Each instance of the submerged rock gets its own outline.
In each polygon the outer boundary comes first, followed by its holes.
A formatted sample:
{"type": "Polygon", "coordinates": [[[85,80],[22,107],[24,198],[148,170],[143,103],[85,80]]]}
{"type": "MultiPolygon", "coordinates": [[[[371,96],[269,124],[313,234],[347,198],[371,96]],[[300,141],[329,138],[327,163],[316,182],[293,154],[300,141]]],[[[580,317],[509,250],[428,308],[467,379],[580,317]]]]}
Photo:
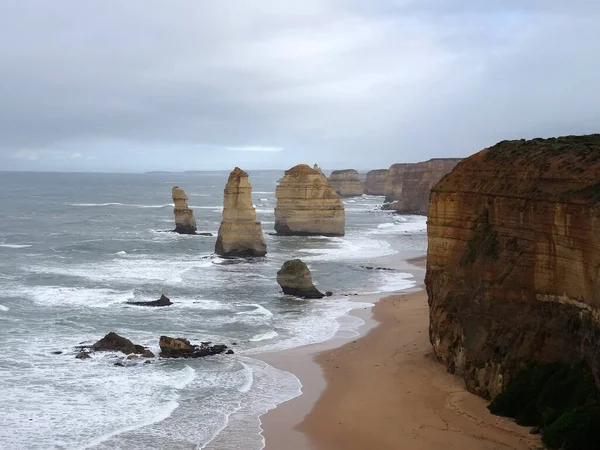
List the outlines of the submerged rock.
{"type": "Polygon", "coordinates": [[[327,180],[320,170],[316,170],[304,164],[300,164],[286,171],[285,175],[276,189],[277,204],[275,210],[275,230],[278,235],[308,235],[343,236],[345,231],[345,213],[343,201],[339,195],[332,189],[327,180]]]}
{"type": "Polygon", "coordinates": [[[215,246],[215,253],[222,256],[256,257],[263,256],[267,253],[267,249],[260,222],[256,221],[256,213],[252,202],[251,193],[252,187],[248,180],[248,174],[237,166],[231,173],[224,191],[224,198],[223,219],[220,225],[218,236],[215,246]]]}
{"type": "Polygon", "coordinates": [[[168,306],[173,304],[168,297],[167,297],[163,294],[158,300],[143,302],[145,301],[133,301],[127,302],[127,304],[139,306],[157,307],[161,307],[168,306]]]}
{"type": "Polygon", "coordinates": [[[282,267],[277,273],[277,281],[285,294],[305,298],[322,298],[326,295],[322,293],[313,285],[310,271],[305,263],[299,259],[293,259],[285,262],[282,267]]]}
{"type": "Polygon", "coordinates": [[[80,352],[74,357],[77,359],[89,359],[92,357],[86,352],[80,352]]]}
{"type": "Polygon", "coordinates": [[[210,345],[210,343],[203,343],[199,346],[190,344],[189,340],[182,338],[174,338],[166,336],[161,336],[159,343],[161,351],[159,356],[166,358],[195,358],[209,356],[219,354],[224,352],[228,349],[226,345],[218,344],[214,345],[210,345]]]}
{"type": "Polygon", "coordinates": [[[188,199],[183,189],[176,186],[172,188],[172,198],[174,203],[175,229],[174,231],[181,234],[195,234],[197,229],[195,219],[193,214],[193,210],[188,207],[188,199]]]}

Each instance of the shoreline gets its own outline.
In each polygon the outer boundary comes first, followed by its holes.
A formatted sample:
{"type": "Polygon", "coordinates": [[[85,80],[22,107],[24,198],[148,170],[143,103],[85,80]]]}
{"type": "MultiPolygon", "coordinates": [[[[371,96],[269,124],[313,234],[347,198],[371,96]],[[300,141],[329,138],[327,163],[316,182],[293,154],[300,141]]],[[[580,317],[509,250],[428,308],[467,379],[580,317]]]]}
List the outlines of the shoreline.
{"type": "Polygon", "coordinates": [[[466,391],[463,380],[447,372],[445,367],[435,360],[428,337],[428,313],[427,298],[421,276],[424,272],[425,260],[424,256],[397,262],[400,270],[412,273],[418,286],[394,293],[384,293],[356,296],[357,300],[375,304],[372,308],[354,310],[349,313],[366,321],[358,330],[359,337],[337,336],[323,343],[270,354],[260,354],[258,358],[277,368],[293,373],[302,383],[302,394],[277,406],[259,418],[266,450],[289,448],[294,450],[311,449],[327,450],[376,448],[381,450],[398,448],[432,450],[462,449],[466,450],[495,449],[529,450],[540,448],[539,436],[529,435],[529,428],[520,427],[511,420],[491,415],[486,408],[487,401],[466,391]],[[412,270],[407,270],[406,264],[412,265],[412,270]]]}

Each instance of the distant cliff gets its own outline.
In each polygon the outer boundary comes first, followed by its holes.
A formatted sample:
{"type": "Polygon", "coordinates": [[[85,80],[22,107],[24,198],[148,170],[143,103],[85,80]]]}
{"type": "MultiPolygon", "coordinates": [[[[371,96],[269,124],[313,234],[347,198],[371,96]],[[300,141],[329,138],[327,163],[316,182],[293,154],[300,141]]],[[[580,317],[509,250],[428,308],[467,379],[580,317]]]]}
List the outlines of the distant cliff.
{"type": "Polygon", "coordinates": [[[365,193],[369,195],[384,195],[386,183],[389,171],[388,169],[381,169],[377,170],[372,170],[367,173],[364,188],[365,193]]]}
{"type": "Polygon", "coordinates": [[[426,282],[430,308],[430,339],[437,357],[452,371],[464,377],[469,389],[484,396],[492,396],[501,391],[509,377],[530,363],[585,360],[590,366],[599,385],[600,379],[600,135],[591,135],[502,142],[463,161],[433,188],[428,218],[428,248],[426,282]]]}
{"type": "Polygon", "coordinates": [[[437,158],[425,162],[413,163],[394,164],[390,167],[385,187],[384,193],[386,202],[395,202],[386,208],[395,210],[399,212],[421,214],[426,215],[429,203],[429,196],[431,188],[444,176],[450,172],[461,160],[457,158],[449,158],[445,159],[437,158]]]}
{"type": "Polygon", "coordinates": [[[334,170],[328,178],[328,182],[337,194],[343,197],[362,196],[364,189],[357,171],[353,169],[347,169],[345,170],[334,170]]]}

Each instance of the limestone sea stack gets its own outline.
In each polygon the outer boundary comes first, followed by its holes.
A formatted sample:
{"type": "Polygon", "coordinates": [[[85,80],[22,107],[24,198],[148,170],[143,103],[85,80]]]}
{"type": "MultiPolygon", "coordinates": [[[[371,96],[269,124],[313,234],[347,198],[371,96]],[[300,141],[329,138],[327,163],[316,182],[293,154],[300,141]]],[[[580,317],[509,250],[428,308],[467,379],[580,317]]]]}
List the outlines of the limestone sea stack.
{"type": "Polygon", "coordinates": [[[424,162],[405,164],[395,164],[390,167],[386,182],[384,194],[386,202],[394,202],[385,209],[391,209],[400,213],[417,214],[427,215],[429,203],[429,197],[431,188],[443,177],[450,172],[462,160],[459,158],[437,158],[424,162]]]}
{"type": "Polygon", "coordinates": [[[188,207],[188,199],[183,189],[176,186],[172,188],[172,198],[174,203],[175,229],[174,231],[181,234],[195,234],[197,230],[193,210],[188,207]]]}
{"type": "Polygon", "coordinates": [[[432,189],[428,220],[428,244],[426,284],[430,308],[430,339],[436,355],[450,370],[462,376],[470,390],[483,396],[494,396],[502,390],[511,376],[528,365],[559,361],[568,363],[585,360],[600,387],[600,203],[600,134],[533,140],[503,141],[464,160],[432,189]]]}
{"type": "Polygon", "coordinates": [[[221,222],[215,247],[215,253],[222,256],[236,256],[245,257],[264,256],[267,250],[260,222],[256,222],[256,215],[251,196],[251,186],[248,179],[248,174],[237,166],[231,173],[224,191],[224,197],[223,218],[221,222]]]}
{"type": "Polygon", "coordinates": [[[365,182],[364,189],[365,194],[372,195],[385,195],[385,188],[388,175],[390,169],[379,169],[377,170],[372,170],[367,173],[365,182]]]}
{"type": "Polygon", "coordinates": [[[284,176],[276,189],[277,204],[275,210],[275,231],[280,235],[310,235],[343,236],[345,227],[345,212],[342,199],[331,187],[322,173],[304,164],[300,164],[286,171],[284,176]]]}
{"type": "Polygon", "coordinates": [[[334,170],[327,179],[329,183],[336,193],[343,197],[362,196],[364,189],[357,171],[353,169],[347,169],[345,170],[334,170]]]}
{"type": "Polygon", "coordinates": [[[282,267],[277,273],[277,281],[283,290],[284,294],[313,299],[316,298],[322,298],[326,295],[316,289],[312,282],[311,272],[305,263],[299,259],[293,259],[285,262],[282,267]]]}

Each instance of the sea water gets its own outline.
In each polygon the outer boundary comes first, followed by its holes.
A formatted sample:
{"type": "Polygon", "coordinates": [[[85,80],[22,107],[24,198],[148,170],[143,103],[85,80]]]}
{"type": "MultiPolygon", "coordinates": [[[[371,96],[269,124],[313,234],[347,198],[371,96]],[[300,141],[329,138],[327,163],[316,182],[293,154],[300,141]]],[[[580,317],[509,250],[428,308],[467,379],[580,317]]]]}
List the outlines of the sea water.
{"type": "MultiPolygon", "coordinates": [[[[259,415],[300,394],[301,384],[293,374],[278,370],[252,356],[260,352],[283,350],[331,339],[339,328],[341,319],[352,309],[371,306],[353,300],[354,294],[394,291],[411,287],[415,282],[408,273],[370,269],[383,256],[397,255],[398,260],[422,254],[426,248],[425,217],[396,215],[379,210],[383,197],[365,196],[345,200],[347,226],[345,237],[281,237],[273,234],[276,180],[283,175],[277,171],[258,171],[249,173],[258,220],[262,222],[268,249],[267,257],[247,260],[218,258],[213,252],[222,210],[223,191],[228,172],[127,174],[37,173],[0,173],[0,200],[0,382],[0,449],[209,449],[218,435],[219,449],[262,449],[259,415]],[[112,330],[158,353],[158,336],[184,337],[193,342],[208,341],[230,345],[236,354],[189,360],[153,360],[151,364],[128,360],[124,367],[114,365],[123,355],[97,352],[88,360],[75,359],[75,346],[94,342],[112,330]],[[284,261],[301,257],[310,267],[317,287],[335,292],[332,297],[307,301],[282,295],[274,278],[284,261]],[[213,233],[213,237],[181,235],[169,232],[174,226],[170,187],[177,185],[186,191],[200,231],[213,233]],[[126,302],[156,300],[163,293],[175,303],[165,309],[130,306],[126,302]]],[[[345,328],[360,327],[360,319],[344,320],[345,328]]]]}

